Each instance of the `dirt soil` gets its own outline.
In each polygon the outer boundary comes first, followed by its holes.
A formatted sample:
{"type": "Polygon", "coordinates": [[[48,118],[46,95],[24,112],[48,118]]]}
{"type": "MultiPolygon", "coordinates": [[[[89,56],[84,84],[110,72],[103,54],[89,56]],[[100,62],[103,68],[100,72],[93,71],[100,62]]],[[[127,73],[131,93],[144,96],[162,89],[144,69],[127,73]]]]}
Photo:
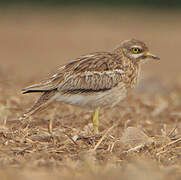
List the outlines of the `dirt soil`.
{"type": "Polygon", "coordinates": [[[78,10],[73,8],[68,10],[60,9],[55,11],[41,10],[1,10],[0,15],[0,140],[0,176],[2,180],[19,179],[84,179],[147,179],[151,180],[181,179],[181,75],[180,69],[181,63],[180,51],[181,33],[180,13],[169,12],[156,12],[139,10],[129,11],[104,11],[85,9],[78,10]],[[43,111],[23,121],[17,120],[34,102],[38,95],[21,95],[21,88],[44,79],[49,74],[68,61],[79,56],[91,52],[112,50],[121,40],[136,38],[146,42],[154,54],[159,55],[161,59],[160,63],[150,62],[142,66],[141,78],[137,88],[132,91],[126,99],[113,108],[101,109],[100,114],[100,135],[94,136],[92,131],[91,114],[88,110],[60,103],[54,103],[43,111]],[[49,127],[53,122],[53,130],[49,127]]]}

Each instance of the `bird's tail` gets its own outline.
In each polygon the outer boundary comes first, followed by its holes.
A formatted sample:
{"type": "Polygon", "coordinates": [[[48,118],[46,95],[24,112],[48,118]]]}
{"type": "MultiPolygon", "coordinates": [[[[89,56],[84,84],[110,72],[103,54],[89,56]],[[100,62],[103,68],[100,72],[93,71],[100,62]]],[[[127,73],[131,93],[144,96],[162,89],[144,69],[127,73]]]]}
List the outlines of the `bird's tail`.
{"type": "Polygon", "coordinates": [[[33,89],[29,89],[31,90],[26,90],[22,92],[22,94],[33,93],[38,93],[39,92],[40,93],[49,91],[50,90],[45,90],[33,89]]]}
{"type": "Polygon", "coordinates": [[[24,94],[28,93],[39,92],[43,93],[35,103],[29,110],[25,112],[24,116],[26,117],[27,115],[28,117],[33,114],[34,114],[38,111],[42,110],[43,108],[47,107],[47,105],[54,101],[54,98],[52,98],[56,95],[57,91],[56,89],[52,90],[28,90],[22,93],[24,94]]]}

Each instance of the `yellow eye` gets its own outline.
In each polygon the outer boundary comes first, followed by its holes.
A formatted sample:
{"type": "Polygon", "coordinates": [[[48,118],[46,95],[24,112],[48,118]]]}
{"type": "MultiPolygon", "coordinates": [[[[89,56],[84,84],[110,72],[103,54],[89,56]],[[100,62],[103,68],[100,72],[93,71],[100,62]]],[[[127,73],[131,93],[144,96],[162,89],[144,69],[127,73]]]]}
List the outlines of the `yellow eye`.
{"type": "Polygon", "coordinates": [[[136,48],[131,48],[131,51],[135,54],[141,53],[143,51],[139,48],[135,47],[136,48]]]}

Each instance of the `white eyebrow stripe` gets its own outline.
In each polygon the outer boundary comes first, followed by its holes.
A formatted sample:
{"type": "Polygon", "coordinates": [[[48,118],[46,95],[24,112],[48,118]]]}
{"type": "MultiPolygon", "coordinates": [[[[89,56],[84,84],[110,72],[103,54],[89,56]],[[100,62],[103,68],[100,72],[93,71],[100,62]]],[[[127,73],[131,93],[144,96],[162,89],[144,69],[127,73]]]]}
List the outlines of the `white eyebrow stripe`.
{"type": "Polygon", "coordinates": [[[142,49],[142,47],[138,45],[133,45],[135,46],[131,46],[131,48],[137,48],[142,49]]]}

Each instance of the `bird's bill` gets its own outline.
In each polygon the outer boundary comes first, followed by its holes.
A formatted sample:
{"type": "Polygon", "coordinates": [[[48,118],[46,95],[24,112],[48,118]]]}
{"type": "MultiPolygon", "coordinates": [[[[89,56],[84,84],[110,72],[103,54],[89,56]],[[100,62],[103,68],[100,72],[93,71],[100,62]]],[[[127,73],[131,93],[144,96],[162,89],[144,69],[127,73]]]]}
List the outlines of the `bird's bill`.
{"type": "Polygon", "coordinates": [[[150,59],[156,60],[160,60],[160,57],[159,57],[148,52],[146,55],[147,58],[150,59]]]}

